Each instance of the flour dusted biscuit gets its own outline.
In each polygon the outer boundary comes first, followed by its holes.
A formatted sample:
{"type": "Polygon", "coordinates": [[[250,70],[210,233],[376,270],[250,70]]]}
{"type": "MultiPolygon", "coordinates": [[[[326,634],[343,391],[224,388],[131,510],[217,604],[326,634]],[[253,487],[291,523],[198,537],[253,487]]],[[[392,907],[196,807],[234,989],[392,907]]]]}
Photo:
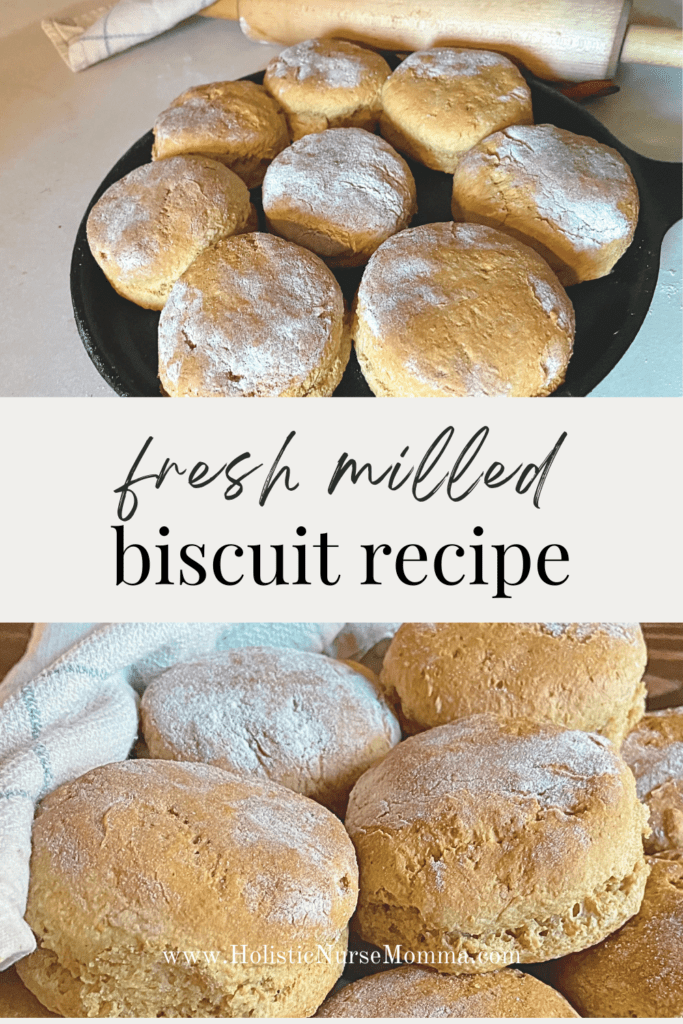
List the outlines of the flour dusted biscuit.
{"type": "Polygon", "coordinates": [[[310,251],[268,234],[250,233],[223,240],[201,254],[175,284],[158,322],[159,376],[164,392],[171,397],[310,397],[331,395],[340,381],[352,347],[344,319],[344,302],[340,287],[330,270],[310,251]]]}
{"type": "Polygon", "coordinates": [[[386,141],[360,128],[337,128],[305,136],[279,155],[268,168],[263,185],[263,207],[270,230],[313,251],[333,267],[354,266],[364,264],[382,242],[408,225],[417,210],[415,182],[408,165],[386,141]]]}
{"type": "Polygon", "coordinates": [[[401,948],[446,974],[491,972],[509,964],[544,961],[588,947],[620,927],[639,908],[647,875],[642,843],[648,813],[637,800],[633,775],[608,741],[592,734],[485,715],[477,715],[415,735],[397,746],[356,783],[349,800],[346,825],[356,848],[360,874],[360,893],[355,928],[361,938],[380,947],[401,948]]]}
{"type": "Polygon", "coordinates": [[[683,708],[678,707],[646,714],[637,726],[625,739],[622,750],[622,755],[635,776],[638,795],[650,811],[651,834],[645,841],[646,852],[652,854],[673,849],[683,849],[683,708]]]}
{"type": "Polygon", "coordinates": [[[134,170],[112,185],[95,204],[87,219],[87,237],[92,254],[114,289],[124,297],[143,307],[161,310],[174,283],[200,253],[217,241],[246,229],[252,216],[248,190],[241,179],[226,167],[214,160],[196,156],[179,156],[154,164],[146,164],[134,170]]]}
{"type": "Polygon", "coordinates": [[[373,51],[341,39],[310,39],[285,49],[270,61],[265,72],[263,85],[275,98],[285,112],[291,137],[294,142],[305,135],[336,127],[359,127],[372,132],[376,129],[381,108],[381,89],[391,70],[385,59],[373,51]]]}
{"type": "Polygon", "coordinates": [[[480,396],[535,397],[548,395],[562,383],[573,347],[575,324],[573,306],[549,265],[536,252],[497,230],[479,225],[436,223],[408,229],[387,240],[369,261],[357,294],[352,332],[361,369],[373,393],[382,397],[457,397],[480,396]]]}
{"type": "Polygon", "coordinates": [[[405,730],[416,732],[481,712],[492,712],[504,718],[521,718],[604,734],[618,746],[645,712],[645,686],[643,678],[648,652],[638,623],[405,623],[399,628],[386,653],[381,678],[386,691],[398,702],[405,730]]]}
{"type": "Polygon", "coordinates": [[[144,760],[105,765],[57,789],[42,802],[34,822],[30,882],[26,918],[36,934],[39,949],[21,962],[18,973],[45,1006],[66,1016],[132,1017],[305,1017],[313,1014],[342,971],[348,920],[356,903],[356,868],[352,846],[340,821],[320,805],[273,783],[249,779],[206,765],[144,760]],[[216,951],[193,965],[172,963],[168,951],[216,951]],[[318,943],[330,953],[330,962],[324,957],[299,963],[296,950],[318,953],[318,943]],[[284,952],[284,962],[264,956],[264,949],[284,952]],[[233,947],[246,949],[246,957],[234,956],[233,947]]]}
{"type": "Polygon", "coordinates": [[[462,157],[455,170],[453,188],[452,211],[455,220],[486,224],[504,231],[535,249],[544,257],[565,286],[601,277],[609,273],[631,243],[638,220],[639,206],[638,190],[628,165],[618,152],[588,137],[580,136],[548,124],[532,126],[514,126],[490,135],[462,157]]]}
{"type": "Polygon", "coordinates": [[[350,666],[319,654],[286,649],[254,647],[226,651],[197,663],[176,665],[159,676],[144,692],[141,709],[143,730],[152,757],[186,761],[200,761],[245,774],[272,780],[318,801],[334,811],[343,815],[351,788],[363,772],[402,738],[398,722],[384,701],[378,683],[350,666]]]}
{"type": "Polygon", "coordinates": [[[154,127],[153,159],[158,160],[180,154],[202,154],[223,163],[237,174],[250,189],[261,184],[266,169],[271,160],[290,143],[284,112],[263,87],[248,81],[226,81],[191,87],[175,99],[157,118],[154,127]]]}
{"type": "Polygon", "coordinates": [[[39,1002],[36,998],[26,987],[17,974],[16,969],[14,966],[0,972],[0,1018],[35,1018],[60,1016],[51,1012],[39,1002]]]}
{"type": "Polygon", "coordinates": [[[583,1017],[641,1017],[658,1018],[683,1016],[683,962],[680,951],[680,937],[683,932],[683,850],[648,858],[651,872],[640,909],[625,925],[598,945],[562,959],[553,966],[553,982],[583,1017]]]}
{"type": "Polygon", "coordinates": [[[513,969],[502,970],[493,974],[452,976],[441,974],[423,967],[408,966],[365,977],[346,986],[328,998],[315,1016],[319,1018],[328,1017],[387,1018],[440,1018],[473,1017],[477,1018],[538,1017],[550,1018],[578,1016],[564,998],[546,984],[529,975],[513,969]]]}
{"type": "Polygon", "coordinates": [[[382,92],[383,109],[380,120],[380,132],[399,151],[433,169],[453,173],[462,154],[493,132],[514,124],[531,124],[533,120],[530,89],[513,62],[500,54],[488,51],[446,47],[411,53],[385,82],[382,92]]]}

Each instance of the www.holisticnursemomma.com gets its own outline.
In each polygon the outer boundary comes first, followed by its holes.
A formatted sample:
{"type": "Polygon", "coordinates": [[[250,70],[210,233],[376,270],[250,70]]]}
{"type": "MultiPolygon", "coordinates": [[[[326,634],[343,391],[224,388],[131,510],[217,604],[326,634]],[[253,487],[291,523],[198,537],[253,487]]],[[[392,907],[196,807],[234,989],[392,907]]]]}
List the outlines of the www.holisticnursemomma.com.
{"type": "Polygon", "coordinates": [[[340,950],[336,947],[319,945],[313,948],[300,947],[281,950],[265,945],[258,949],[250,949],[245,945],[233,945],[224,950],[207,950],[164,951],[165,963],[183,967],[224,964],[248,966],[288,964],[314,965],[319,964],[414,964],[432,966],[443,964],[494,964],[502,967],[520,962],[519,951],[507,951],[483,950],[472,956],[466,951],[412,951],[399,945],[392,947],[385,945],[383,950],[340,950]]]}

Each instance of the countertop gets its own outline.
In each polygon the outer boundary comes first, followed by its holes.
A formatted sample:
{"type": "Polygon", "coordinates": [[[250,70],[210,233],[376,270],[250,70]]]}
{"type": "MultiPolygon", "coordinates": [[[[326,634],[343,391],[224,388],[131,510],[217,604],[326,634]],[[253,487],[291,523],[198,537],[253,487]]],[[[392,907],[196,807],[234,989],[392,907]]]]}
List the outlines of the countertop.
{"type": "MultiPolygon", "coordinates": [[[[77,396],[116,397],[91,364],[73,321],[69,291],[69,264],[76,231],[90,197],[117,159],[151,127],[158,112],[183,90],[196,83],[239,77],[262,69],[279,48],[247,41],[235,23],[199,17],[188,20],[166,34],[75,75],[64,64],[40,28],[40,18],[64,8],[64,0],[5,0],[0,17],[0,85],[4,122],[0,143],[2,150],[2,330],[0,340],[0,396],[77,396]]],[[[682,394],[681,285],[681,222],[665,236],[657,293],[641,331],[624,358],[594,392],[593,396],[674,396],[682,394]]],[[[681,71],[635,66],[619,70],[620,93],[590,102],[589,109],[622,141],[644,155],[666,161],[681,159],[681,71]]],[[[670,0],[642,0],[643,14],[670,16],[675,7],[670,0]]]]}

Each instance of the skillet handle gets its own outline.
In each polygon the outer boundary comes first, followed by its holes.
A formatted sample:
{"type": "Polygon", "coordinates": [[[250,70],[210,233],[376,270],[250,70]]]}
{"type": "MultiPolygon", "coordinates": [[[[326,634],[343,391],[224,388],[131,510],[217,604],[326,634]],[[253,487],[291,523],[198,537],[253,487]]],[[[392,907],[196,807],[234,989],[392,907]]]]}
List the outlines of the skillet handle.
{"type": "Polygon", "coordinates": [[[633,153],[637,161],[651,191],[659,216],[662,237],[670,227],[682,218],[683,176],[683,165],[679,162],[668,162],[655,160],[633,153]]]}

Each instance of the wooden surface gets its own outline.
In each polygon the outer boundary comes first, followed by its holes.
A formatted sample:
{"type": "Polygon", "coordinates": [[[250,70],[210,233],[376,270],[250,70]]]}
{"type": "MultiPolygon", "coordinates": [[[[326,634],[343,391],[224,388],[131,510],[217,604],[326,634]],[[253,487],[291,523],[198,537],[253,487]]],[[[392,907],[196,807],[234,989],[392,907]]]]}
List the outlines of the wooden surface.
{"type": "Polygon", "coordinates": [[[32,627],[32,623],[0,623],[0,679],[4,678],[8,671],[22,656],[29,640],[32,627]]]}
{"type": "Polygon", "coordinates": [[[648,691],[648,710],[656,710],[666,707],[683,705],[683,623],[644,623],[642,626],[648,648],[648,662],[645,679],[648,691]]]}
{"type": "MultiPolygon", "coordinates": [[[[645,677],[648,690],[648,709],[654,710],[669,706],[683,706],[683,623],[642,623],[643,629],[648,648],[648,664],[645,677]]],[[[32,623],[0,623],[0,680],[23,654],[30,636],[32,623]]]]}

